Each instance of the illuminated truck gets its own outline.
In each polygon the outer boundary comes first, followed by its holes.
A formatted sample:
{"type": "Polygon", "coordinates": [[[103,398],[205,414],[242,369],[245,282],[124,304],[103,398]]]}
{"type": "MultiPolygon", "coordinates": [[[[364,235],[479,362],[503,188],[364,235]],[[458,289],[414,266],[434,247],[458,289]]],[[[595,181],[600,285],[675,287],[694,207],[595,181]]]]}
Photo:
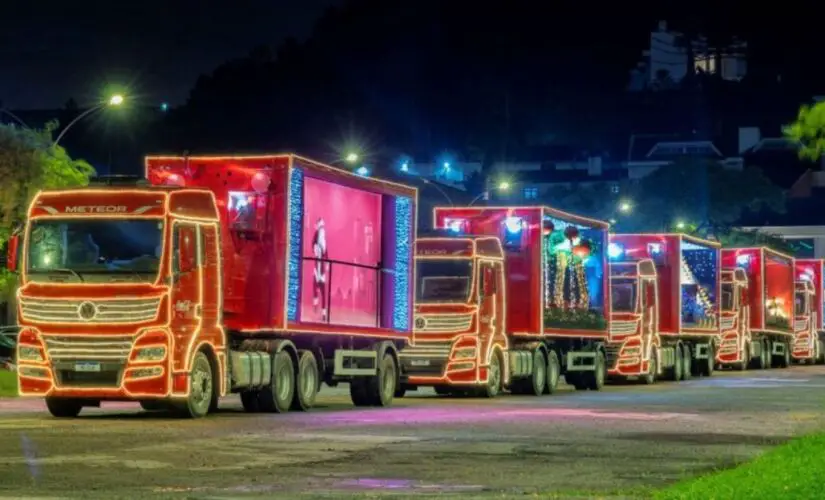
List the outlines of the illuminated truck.
{"type": "Polygon", "coordinates": [[[605,349],[608,333],[609,305],[606,268],[607,223],[576,216],[546,207],[486,208],[435,208],[434,226],[445,235],[419,238],[416,243],[416,295],[413,333],[410,346],[402,350],[402,391],[432,385],[440,394],[473,393],[493,397],[506,388],[515,393],[538,395],[555,391],[561,375],[579,390],[600,390],[606,378],[605,349]]]}
{"type": "Polygon", "coordinates": [[[722,262],[723,276],[721,288],[723,333],[717,360],[724,365],[744,369],[749,367],[765,369],[774,366],[787,367],[791,361],[791,351],[794,339],[793,308],[795,289],[795,265],[792,257],[765,247],[722,249],[722,262]],[[732,322],[729,329],[727,323],[732,322]]]}
{"type": "Polygon", "coordinates": [[[147,409],[176,409],[194,418],[215,410],[220,396],[239,392],[245,411],[279,412],[311,408],[321,384],[348,381],[355,406],[389,406],[399,374],[397,353],[410,336],[412,312],[412,264],[417,193],[414,188],[359,176],[292,155],[249,157],[151,157],[146,160],[147,187],[91,188],[38,193],[29,210],[20,272],[18,370],[21,395],[45,397],[49,411],[57,417],[74,417],[85,407],[109,400],[137,400],[147,409]]]}
{"type": "Polygon", "coordinates": [[[821,259],[795,259],[796,283],[794,301],[794,339],[791,354],[794,361],[802,363],[820,363],[825,362],[825,345],[822,332],[823,328],[823,267],[825,260],[821,259]]]}
{"type": "Polygon", "coordinates": [[[611,273],[611,314],[610,343],[607,350],[609,373],[612,377],[640,377],[647,383],[653,383],[658,376],[677,381],[686,379],[693,375],[711,375],[714,370],[717,347],[720,340],[720,246],[716,243],[680,234],[611,234],[608,250],[611,273]]]}

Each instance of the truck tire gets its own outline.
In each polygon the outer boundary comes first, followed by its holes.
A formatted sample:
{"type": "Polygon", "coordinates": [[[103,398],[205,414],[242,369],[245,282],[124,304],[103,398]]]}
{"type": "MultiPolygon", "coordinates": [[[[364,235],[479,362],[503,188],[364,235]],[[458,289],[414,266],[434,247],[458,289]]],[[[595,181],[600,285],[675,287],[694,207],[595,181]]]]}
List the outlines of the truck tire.
{"type": "Polygon", "coordinates": [[[783,342],[782,344],[784,347],[784,353],[781,357],[781,368],[787,368],[791,366],[791,348],[789,342],[783,342]]]}
{"type": "Polygon", "coordinates": [[[658,367],[657,364],[657,357],[654,351],[650,359],[649,367],[648,372],[640,378],[643,384],[647,385],[651,385],[655,384],[658,367]]]}
{"type": "Polygon", "coordinates": [[[51,397],[46,397],[46,406],[51,415],[57,418],[74,418],[78,416],[83,407],[80,401],[74,399],[51,397]]]}
{"type": "Polygon", "coordinates": [[[291,409],[297,411],[307,411],[313,406],[317,396],[320,378],[317,360],[312,352],[308,351],[301,351],[298,363],[294,394],[291,406],[291,409]]]}
{"type": "Polygon", "coordinates": [[[771,368],[772,362],[771,346],[770,341],[764,340],[760,343],[761,349],[760,356],[758,362],[757,368],[762,369],[767,369],[771,368]]]}
{"type": "Polygon", "coordinates": [[[817,355],[814,362],[816,364],[821,364],[825,363],[825,343],[821,340],[817,340],[817,355]]]}
{"type": "Polygon", "coordinates": [[[559,380],[560,378],[561,368],[558,356],[556,352],[552,350],[550,350],[547,355],[547,379],[544,391],[545,394],[554,394],[558,389],[559,380]]]}
{"type": "Polygon", "coordinates": [[[260,391],[256,390],[245,390],[240,393],[240,397],[243,408],[245,412],[250,413],[256,413],[261,411],[260,402],[260,391]]]}
{"type": "Polygon", "coordinates": [[[686,344],[681,344],[682,354],[682,360],[683,364],[682,369],[682,380],[688,380],[691,378],[693,371],[692,355],[690,346],[686,344]]]}
{"type": "Polygon", "coordinates": [[[536,349],[533,354],[533,369],[530,378],[525,380],[524,393],[528,395],[540,396],[544,393],[547,381],[547,359],[544,353],[541,349],[536,349]]]}
{"type": "Polygon", "coordinates": [[[214,375],[211,364],[207,356],[202,350],[195,354],[192,364],[190,375],[190,389],[189,394],[184,402],[178,406],[181,415],[187,418],[201,418],[207,415],[212,404],[214,395],[214,375]]]}
{"type": "Polygon", "coordinates": [[[743,348],[742,353],[742,359],[736,366],[737,370],[744,371],[748,369],[750,365],[750,342],[746,342],[743,348]]]}
{"type": "Polygon", "coordinates": [[[367,407],[371,406],[386,407],[390,406],[396,389],[397,381],[397,372],[395,362],[391,352],[385,351],[378,365],[376,375],[369,377],[361,377],[353,379],[350,384],[350,394],[353,404],[358,407],[367,407]]]}
{"type": "Polygon", "coordinates": [[[260,392],[259,397],[259,404],[262,411],[272,413],[283,413],[288,411],[292,403],[295,390],[295,370],[292,358],[287,350],[281,350],[272,356],[272,373],[269,386],[260,392]]]}
{"type": "Polygon", "coordinates": [[[583,378],[587,389],[597,391],[603,388],[606,378],[606,362],[604,353],[600,350],[596,354],[593,372],[585,373],[583,378]]]}
{"type": "Polygon", "coordinates": [[[711,341],[708,345],[707,352],[708,358],[702,361],[699,365],[699,375],[707,377],[711,376],[713,374],[715,366],[715,350],[714,345],[711,341]]]}
{"type": "Polygon", "coordinates": [[[487,383],[479,392],[482,397],[491,399],[496,397],[499,393],[501,388],[501,360],[498,351],[494,351],[490,360],[490,364],[488,368],[488,379],[487,383]]]}
{"type": "Polygon", "coordinates": [[[683,354],[680,343],[673,347],[674,353],[674,362],[673,366],[669,370],[669,378],[673,381],[677,382],[683,380],[683,354]]]}

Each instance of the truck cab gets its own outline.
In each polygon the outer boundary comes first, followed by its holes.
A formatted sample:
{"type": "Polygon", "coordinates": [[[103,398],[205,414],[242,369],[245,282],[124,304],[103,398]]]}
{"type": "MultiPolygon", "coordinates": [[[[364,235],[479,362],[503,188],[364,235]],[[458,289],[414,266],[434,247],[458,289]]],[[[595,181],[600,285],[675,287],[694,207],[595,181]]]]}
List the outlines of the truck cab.
{"type": "Polygon", "coordinates": [[[646,259],[632,262],[614,262],[610,264],[610,282],[611,316],[607,362],[609,375],[616,377],[638,376],[655,373],[655,369],[651,371],[650,363],[656,363],[656,354],[661,345],[658,328],[658,300],[656,267],[652,260],[646,259]]]}
{"type": "Polygon", "coordinates": [[[147,188],[133,189],[111,188],[38,193],[31,205],[20,252],[20,286],[17,297],[20,331],[17,350],[20,395],[45,396],[49,411],[56,416],[76,416],[83,406],[96,406],[103,400],[172,398],[193,412],[209,409],[226,390],[226,340],[221,324],[221,296],[218,289],[206,285],[220,280],[218,219],[214,197],[209,191],[147,188]]]}
{"type": "Polygon", "coordinates": [[[716,358],[719,363],[736,367],[742,370],[748,368],[749,360],[744,359],[745,345],[751,343],[751,337],[749,324],[750,318],[748,299],[748,280],[745,271],[739,267],[735,269],[725,269],[721,270],[720,297],[720,318],[721,338],[720,345],[716,358]]]}
{"type": "Polygon", "coordinates": [[[819,355],[819,349],[816,326],[818,319],[814,307],[815,291],[812,282],[808,280],[800,280],[795,283],[794,302],[794,340],[792,348],[792,355],[794,360],[802,362],[809,359],[817,359],[819,355]]]}
{"type": "Polygon", "coordinates": [[[505,333],[506,315],[506,290],[503,273],[503,251],[500,240],[493,237],[470,236],[458,238],[419,237],[415,246],[416,294],[413,330],[410,346],[400,353],[405,387],[434,386],[440,392],[446,392],[446,386],[476,385],[489,380],[498,386],[507,378],[506,365],[494,365],[491,371],[490,360],[496,349],[505,350],[508,344],[505,333]]]}

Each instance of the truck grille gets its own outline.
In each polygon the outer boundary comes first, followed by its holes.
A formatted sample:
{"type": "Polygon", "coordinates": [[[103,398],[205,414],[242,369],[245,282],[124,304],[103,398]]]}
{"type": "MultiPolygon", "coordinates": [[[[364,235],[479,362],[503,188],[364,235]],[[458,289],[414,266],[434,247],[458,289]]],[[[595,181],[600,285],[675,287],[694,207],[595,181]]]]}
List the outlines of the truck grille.
{"type": "Polygon", "coordinates": [[[66,324],[82,323],[87,324],[116,323],[114,324],[147,322],[156,318],[160,304],[160,297],[147,299],[125,299],[88,301],[84,300],[67,300],[20,298],[20,304],[23,318],[28,321],[37,322],[48,322],[66,324]]]}
{"type": "Polygon", "coordinates": [[[445,342],[432,342],[422,343],[404,348],[400,353],[402,372],[405,374],[414,374],[420,376],[436,376],[441,375],[447,362],[451,350],[452,342],[449,341],[445,342]]]}
{"type": "Polygon", "coordinates": [[[54,362],[82,360],[103,360],[107,361],[125,363],[131,351],[134,338],[130,335],[106,336],[58,336],[44,335],[44,339],[47,353],[50,359],[54,362]]]}
{"type": "Polygon", "coordinates": [[[415,318],[414,328],[417,333],[434,333],[463,332],[469,330],[472,323],[473,317],[472,313],[467,314],[433,315],[420,315],[415,318]]]}

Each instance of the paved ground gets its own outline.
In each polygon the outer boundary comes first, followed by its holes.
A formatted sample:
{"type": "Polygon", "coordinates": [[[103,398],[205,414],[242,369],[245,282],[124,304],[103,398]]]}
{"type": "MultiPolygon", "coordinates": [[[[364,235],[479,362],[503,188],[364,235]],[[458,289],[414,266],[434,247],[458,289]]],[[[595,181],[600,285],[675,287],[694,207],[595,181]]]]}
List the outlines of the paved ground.
{"type": "Polygon", "coordinates": [[[49,418],[38,400],[0,400],[0,497],[81,498],[219,498],[374,497],[392,494],[403,498],[424,495],[509,498],[539,492],[606,492],[620,488],[652,487],[744,460],[792,436],[825,425],[825,367],[816,366],[766,372],[728,373],[675,385],[609,387],[604,393],[564,393],[542,398],[504,396],[494,401],[440,398],[428,393],[400,399],[391,409],[353,410],[343,389],[325,390],[319,401],[321,407],[309,414],[245,415],[234,398],[224,402],[225,412],[200,421],[179,420],[140,412],[135,405],[115,404],[99,410],[84,410],[84,418],[66,421],[49,418]]]}

